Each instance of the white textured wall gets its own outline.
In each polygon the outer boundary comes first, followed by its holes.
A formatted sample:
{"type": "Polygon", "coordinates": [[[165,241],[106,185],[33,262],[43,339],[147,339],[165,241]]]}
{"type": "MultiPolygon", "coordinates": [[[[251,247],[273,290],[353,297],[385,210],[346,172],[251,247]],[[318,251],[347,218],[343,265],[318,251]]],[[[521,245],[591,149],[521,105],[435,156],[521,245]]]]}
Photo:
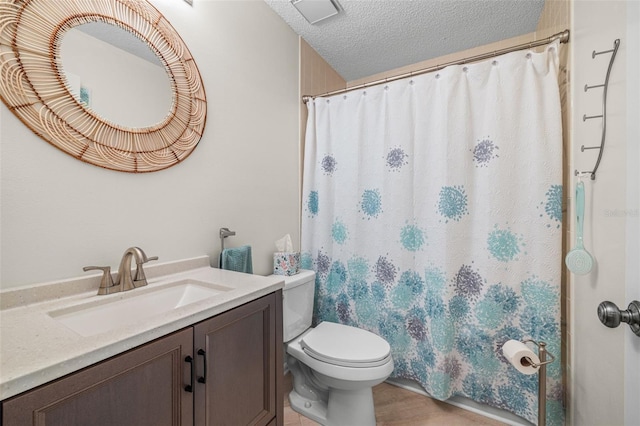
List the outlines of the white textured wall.
{"type": "Polygon", "coordinates": [[[83,275],[82,267],[89,264],[117,266],[123,250],[135,244],[165,262],[205,254],[217,256],[219,248],[218,228],[227,226],[238,233],[227,241],[228,246],[251,244],[253,248],[254,273],[266,274],[271,272],[272,242],[290,232],[297,248],[299,237],[298,113],[298,37],[263,1],[212,1],[194,0],[194,7],[177,0],[151,0],[182,36],[196,60],[206,88],[208,104],[207,124],[204,135],[195,151],[182,163],[163,171],[138,175],[113,172],[83,163],[58,150],[37,137],[2,104],[0,108],[1,182],[1,287],[6,288],[83,275]]]}
{"type": "MultiPolygon", "coordinates": [[[[573,4],[573,26],[572,30],[573,56],[571,83],[572,87],[573,117],[572,124],[573,143],[571,169],[590,170],[596,162],[597,150],[580,152],[581,145],[591,146],[600,144],[601,121],[597,119],[583,121],[582,115],[597,115],[601,113],[602,89],[594,89],[584,92],[584,84],[595,85],[604,82],[610,55],[604,54],[592,59],[592,52],[612,49],[614,39],[621,38],[621,44],[611,73],[607,106],[607,133],[605,149],[595,182],[586,179],[586,196],[585,245],[596,260],[596,266],[588,276],[574,276],[571,283],[572,317],[570,328],[573,350],[571,363],[573,424],[582,426],[597,425],[635,425],[638,419],[624,423],[625,380],[637,380],[629,378],[625,369],[625,342],[631,332],[625,323],[615,329],[609,329],[600,324],[596,314],[598,304],[605,300],[612,301],[625,310],[628,304],[625,273],[632,265],[627,265],[627,238],[638,238],[628,233],[628,226],[638,222],[637,205],[630,204],[627,188],[639,184],[630,180],[632,175],[627,173],[628,157],[638,142],[637,127],[628,126],[627,120],[637,120],[638,111],[629,115],[627,96],[638,96],[629,90],[638,80],[638,50],[630,48],[627,27],[633,20],[627,20],[628,7],[634,2],[577,0],[573,4]],[[635,71],[627,67],[629,61],[635,61],[635,71]]],[[[637,405],[638,395],[626,395],[628,402],[637,405]]],[[[636,352],[636,362],[640,361],[640,352],[636,352]]],[[[574,189],[569,187],[572,199],[574,189]]],[[[634,262],[637,268],[637,256],[634,262]]]]}

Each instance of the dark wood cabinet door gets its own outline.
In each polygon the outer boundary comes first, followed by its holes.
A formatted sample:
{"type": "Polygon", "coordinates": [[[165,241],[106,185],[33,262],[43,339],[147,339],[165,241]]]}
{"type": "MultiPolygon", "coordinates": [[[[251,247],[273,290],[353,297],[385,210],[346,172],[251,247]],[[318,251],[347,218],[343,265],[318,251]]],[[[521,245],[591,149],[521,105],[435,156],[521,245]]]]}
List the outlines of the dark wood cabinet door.
{"type": "Polygon", "coordinates": [[[185,386],[191,382],[189,363],[185,363],[185,357],[193,355],[193,334],[191,327],[154,341],[85,369],[3,402],[2,412],[3,426],[134,426],[193,425],[193,393],[185,391],[185,386]]]}
{"type": "Polygon", "coordinates": [[[195,422],[197,426],[227,425],[231,426],[252,425],[282,424],[283,401],[282,396],[282,292],[278,291],[198,324],[194,326],[194,347],[196,354],[196,379],[195,403],[196,407],[195,422]]]}

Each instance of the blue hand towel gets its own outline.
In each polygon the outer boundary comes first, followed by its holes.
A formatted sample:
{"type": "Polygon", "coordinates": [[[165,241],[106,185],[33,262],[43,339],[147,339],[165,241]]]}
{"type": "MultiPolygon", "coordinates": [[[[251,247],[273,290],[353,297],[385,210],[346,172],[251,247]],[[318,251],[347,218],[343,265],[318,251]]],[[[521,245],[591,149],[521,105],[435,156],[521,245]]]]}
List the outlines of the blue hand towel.
{"type": "Polygon", "coordinates": [[[251,246],[246,245],[241,247],[224,249],[221,255],[221,269],[247,273],[252,274],[253,272],[252,267],[251,246]]]}

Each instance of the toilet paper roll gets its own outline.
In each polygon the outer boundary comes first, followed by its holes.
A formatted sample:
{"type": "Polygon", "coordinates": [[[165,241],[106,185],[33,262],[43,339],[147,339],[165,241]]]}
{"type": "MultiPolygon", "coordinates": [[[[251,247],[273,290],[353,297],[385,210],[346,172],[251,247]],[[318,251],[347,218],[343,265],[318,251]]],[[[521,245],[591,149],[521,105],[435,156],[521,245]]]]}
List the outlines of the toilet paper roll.
{"type": "Polygon", "coordinates": [[[519,371],[524,374],[529,375],[535,374],[538,371],[539,367],[534,367],[528,364],[526,358],[528,357],[533,363],[538,364],[540,363],[539,357],[525,344],[516,340],[509,340],[503,345],[502,350],[504,357],[519,371]]]}

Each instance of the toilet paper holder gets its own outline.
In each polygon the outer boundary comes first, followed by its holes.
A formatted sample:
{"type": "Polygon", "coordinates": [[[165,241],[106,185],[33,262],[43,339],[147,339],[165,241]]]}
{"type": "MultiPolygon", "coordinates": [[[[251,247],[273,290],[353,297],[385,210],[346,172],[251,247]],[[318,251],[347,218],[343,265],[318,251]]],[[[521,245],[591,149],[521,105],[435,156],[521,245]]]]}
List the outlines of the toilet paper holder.
{"type": "Polygon", "coordinates": [[[532,343],[537,346],[539,362],[537,363],[530,358],[526,356],[520,359],[520,363],[524,366],[531,366],[538,369],[539,386],[538,387],[538,426],[546,426],[546,420],[546,365],[555,361],[555,356],[547,351],[545,342],[541,341],[537,342],[531,339],[527,339],[520,341],[525,344],[532,343]],[[547,359],[548,356],[551,359],[547,359]]]}
{"type": "Polygon", "coordinates": [[[538,348],[538,356],[540,360],[540,363],[536,363],[528,357],[523,357],[520,362],[525,366],[531,366],[537,368],[546,365],[555,361],[555,357],[551,353],[546,350],[546,342],[537,342],[531,339],[527,339],[522,341],[524,343],[531,343],[535,344],[538,348]],[[548,355],[551,359],[549,360],[545,359],[548,355]]]}

